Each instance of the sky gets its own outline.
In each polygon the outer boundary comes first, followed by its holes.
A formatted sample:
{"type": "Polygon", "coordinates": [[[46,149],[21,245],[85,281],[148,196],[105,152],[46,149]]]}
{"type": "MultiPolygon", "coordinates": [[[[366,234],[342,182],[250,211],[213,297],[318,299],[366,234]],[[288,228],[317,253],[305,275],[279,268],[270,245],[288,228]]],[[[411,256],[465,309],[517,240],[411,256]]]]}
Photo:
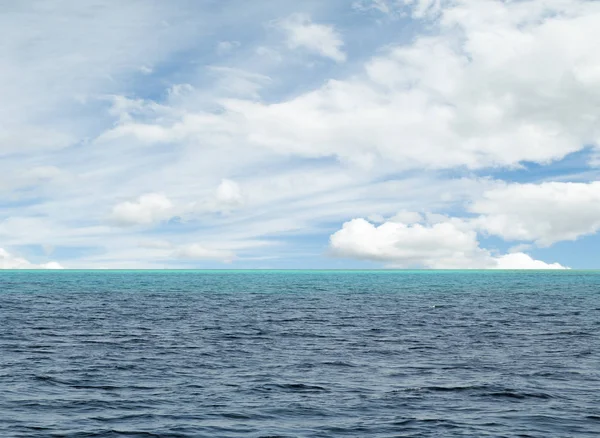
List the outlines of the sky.
{"type": "Polygon", "coordinates": [[[600,269],[600,50],[600,2],[583,0],[147,0],[29,0],[0,2],[0,268],[139,269],[351,269],[374,268],[482,269],[600,269]]]}

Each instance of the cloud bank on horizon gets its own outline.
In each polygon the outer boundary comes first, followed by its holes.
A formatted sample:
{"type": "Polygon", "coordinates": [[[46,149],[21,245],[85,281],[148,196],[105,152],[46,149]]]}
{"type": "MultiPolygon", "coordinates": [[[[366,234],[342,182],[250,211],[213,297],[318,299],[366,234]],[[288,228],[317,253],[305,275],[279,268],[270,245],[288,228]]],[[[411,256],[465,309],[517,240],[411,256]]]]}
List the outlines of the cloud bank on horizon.
{"type": "Polygon", "coordinates": [[[99,0],[92,5],[76,1],[18,2],[1,14],[0,101],[0,268],[443,268],[538,269],[593,268],[600,237],[600,53],[595,46],[600,33],[600,3],[590,0],[355,0],[258,1],[183,2],[99,0]]]}

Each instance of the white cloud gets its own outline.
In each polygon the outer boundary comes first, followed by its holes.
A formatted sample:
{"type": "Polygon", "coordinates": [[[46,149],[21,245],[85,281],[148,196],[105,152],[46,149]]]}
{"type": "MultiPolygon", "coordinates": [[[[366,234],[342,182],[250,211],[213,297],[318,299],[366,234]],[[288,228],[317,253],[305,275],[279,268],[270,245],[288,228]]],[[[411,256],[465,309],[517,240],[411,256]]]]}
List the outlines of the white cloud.
{"type": "Polygon", "coordinates": [[[384,14],[394,17],[411,15],[414,19],[434,18],[442,12],[443,8],[452,5],[465,3],[465,0],[357,0],[353,5],[354,8],[360,11],[376,10],[384,14]]]}
{"type": "Polygon", "coordinates": [[[144,65],[142,65],[139,69],[140,72],[146,75],[152,74],[153,73],[153,69],[151,67],[144,65]]]}
{"type": "Polygon", "coordinates": [[[41,180],[46,181],[54,179],[60,177],[62,173],[59,169],[54,166],[39,166],[30,169],[24,173],[25,178],[37,181],[41,180]]]}
{"type": "Polygon", "coordinates": [[[43,4],[23,2],[3,11],[0,22],[4,37],[0,49],[0,94],[9,105],[0,105],[0,117],[3,122],[0,131],[0,155],[33,151],[58,150],[77,143],[92,133],[100,118],[90,115],[96,95],[103,93],[124,91],[122,79],[125,75],[140,75],[140,66],[160,63],[176,48],[186,48],[195,44],[195,37],[210,19],[200,17],[192,23],[183,19],[188,12],[152,1],[116,4],[109,0],[98,0],[93,5],[76,2],[50,1],[43,4]],[[170,26],[165,23],[175,20],[179,26],[170,26]]]}
{"type": "Polygon", "coordinates": [[[548,246],[556,242],[566,240],[574,240],[581,236],[596,233],[600,228],[600,181],[589,183],[576,183],[548,182],[540,184],[506,184],[484,192],[482,198],[475,201],[470,207],[471,211],[480,215],[475,221],[476,226],[490,234],[496,235],[508,240],[532,241],[541,246],[548,246]]]}
{"type": "Polygon", "coordinates": [[[342,38],[332,26],[313,23],[310,17],[305,14],[294,14],[284,19],[279,21],[278,26],[286,35],[286,40],[287,46],[291,49],[303,48],[310,52],[321,56],[326,57],[338,62],[345,62],[346,56],[342,49],[344,44],[342,38]]]}
{"type": "Polygon", "coordinates": [[[191,245],[186,245],[179,248],[173,253],[173,256],[180,259],[199,260],[214,260],[229,263],[233,261],[236,257],[234,251],[210,248],[197,244],[189,244],[191,245]]]}
{"type": "Polygon", "coordinates": [[[39,189],[40,191],[51,186],[63,186],[71,182],[71,176],[54,166],[32,166],[27,170],[23,171],[23,167],[14,168],[8,165],[4,172],[0,171],[0,190],[4,190],[10,193],[13,190],[22,188],[33,189],[39,189]]]}
{"type": "Polygon", "coordinates": [[[424,221],[423,215],[417,212],[401,211],[389,219],[389,222],[397,222],[407,224],[413,224],[420,223],[424,221]]]}
{"type": "Polygon", "coordinates": [[[430,18],[435,17],[442,12],[444,7],[458,3],[466,4],[465,0],[460,0],[453,2],[453,0],[395,0],[395,7],[405,8],[407,6],[411,7],[412,16],[416,18],[423,18],[427,17],[430,18]]]}
{"type": "Polygon", "coordinates": [[[223,179],[217,188],[216,193],[216,198],[217,202],[221,208],[225,209],[234,208],[240,206],[243,202],[243,197],[241,189],[239,185],[235,181],[227,179],[223,179]]]}
{"type": "Polygon", "coordinates": [[[140,196],[136,202],[123,202],[114,206],[111,215],[111,221],[117,225],[123,226],[142,225],[151,225],[168,219],[173,216],[173,204],[164,194],[158,193],[151,193],[140,196]]]}
{"type": "Polygon", "coordinates": [[[481,267],[486,265],[486,255],[479,247],[475,231],[464,230],[455,223],[441,223],[430,226],[424,226],[419,224],[407,225],[397,222],[387,222],[376,227],[363,219],[353,219],[343,225],[342,229],[333,234],[330,239],[330,247],[334,255],[338,256],[386,262],[405,267],[420,266],[435,268],[481,267]]]}
{"type": "MultiPolygon", "coordinates": [[[[97,242],[105,242],[109,238],[111,229],[107,226],[92,226],[79,224],[74,225],[67,220],[57,221],[58,214],[52,214],[53,218],[40,216],[39,215],[27,217],[13,216],[0,221],[0,238],[6,246],[39,245],[45,248],[64,246],[88,246],[90,241],[97,242]]],[[[58,201],[55,206],[63,213],[64,205],[58,201]]],[[[77,212],[75,208],[73,214],[85,214],[85,212],[77,212]]]]}
{"type": "MultiPolygon", "coordinates": [[[[518,195],[499,195],[497,200],[478,195],[499,182],[447,178],[488,167],[515,167],[525,160],[546,164],[586,145],[597,145],[600,131],[600,55],[594,44],[600,20],[600,3],[574,0],[474,1],[411,2],[412,17],[426,18],[407,27],[418,35],[404,40],[408,32],[391,33],[381,20],[381,40],[376,43],[371,20],[354,13],[351,26],[335,2],[304,1],[302,7],[323,23],[338,22],[348,43],[358,41],[363,31],[370,36],[352,48],[352,62],[298,72],[297,56],[303,51],[341,61],[346,57],[341,35],[331,26],[311,22],[308,15],[290,15],[291,2],[269,3],[273,10],[259,16],[256,4],[251,7],[254,26],[279,16],[277,36],[222,22],[235,15],[245,25],[244,14],[224,14],[227,2],[209,10],[170,7],[168,3],[135,2],[116,9],[100,0],[96,16],[84,5],[63,3],[47,16],[26,3],[0,18],[6,33],[12,35],[1,48],[0,91],[11,105],[1,105],[0,153],[13,153],[0,163],[0,187],[3,197],[0,237],[8,249],[30,244],[77,248],[77,266],[153,266],[190,242],[201,242],[201,248],[233,251],[239,258],[264,256],[262,242],[277,240],[281,247],[269,247],[268,255],[295,254],[299,239],[284,249],[285,236],[312,234],[310,252],[318,253],[333,225],[355,217],[405,225],[406,240],[447,236],[463,243],[463,256],[447,248],[433,258],[414,249],[397,264],[414,260],[434,266],[492,266],[503,257],[481,248],[471,233],[484,231],[511,240],[542,245],[597,232],[595,197],[588,194],[555,212],[549,204],[564,192],[552,189],[549,196],[537,194],[517,205],[518,195]],[[472,207],[477,220],[422,217],[417,212],[458,210],[466,198],[476,200],[472,207]],[[182,224],[152,230],[158,242],[145,241],[147,228],[123,225],[153,225],[180,215],[182,224]],[[243,41],[243,46],[220,59],[215,52],[220,42],[243,41]],[[226,35],[213,32],[214,27],[233,30],[226,35]],[[116,228],[104,225],[109,212],[116,228]],[[21,29],[39,29],[38,38],[21,29]],[[404,170],[418,169],[419,178],[404,170]],[[64,19],[77,26],[63,28],[64,19]],[[361,66],[360,56],[372,56],[361,66]],[[46,149],[31,155],[29,148],[46,149]],[[378,46],[373,56],[366,49],[378,46]]],[[[407,10],[405,2],[377,0],[373,5],[389,15],[407,10]]],[[[394,256],[395,247],[380,246],[394,256]]]]}
{"type": "Polygon", "coordinates": [[[223,56],[228,54],[239,47],[240,47],[241,43],[238,41],[220,41],[217,45],[216,50],[218,55],[223,56]]]}
{"type": "Polygon", "coordinates": [[[245,202],[245,196],[239,184],[235,181],[224,177],[213,191],[200,199],[185,206],[180,208],[180,214],[189,221],[208,214],[221,213],[229,214],[243,207],[245,202]]]}
{"type": "Polygon", "coordinates": [[[510,253],[497,258],[497,269],[567,269],[558,263],[554,263],[548,264],[542,261],[533,259],[528,255],[521,252],[510,253]]]}
{"type": "Polygon", "coordinates": [[[141,248],[152,249],[156,249],[160,250],[165,249],[170,249],[174,246],[173,245],[172,243],[165,240],[159,239],[151,239],[147,240],[141,241],[137,244],[141,248]]]}
{"type": "Polygon", "coordinates": [[[352,5],[354,9],[361,11],[365,11],[373,9],[373,10],[377,10],[385,14],[391,14],[393,6],[389,2],[388,0],[357,0],[352,5]]]}
{"type": "Polygon", "coordinates": [[[392,48],[367,63],[364,74],[344,80],[332,80],[322,87],[285,101],[271,104],[246,100],[230,100],[222,102],[224,110],[222,117],[212,119],[205,126],[230,136],[233,141],[269,149],[276,153],[313,157],[336,156],[345,161],[395,168],[434,168],[506,166],[513,167],[525,160],[547,164],[600,139],[600,115],[596,109],[600,103],[600,75],[595,73],[600,62],[600,52],[594,49],[593,36],[600,28],[600,4],[576,2],[578,7],[571,10],[562,2],[551,3],[534,0],[525,2],[501,2],[484,0],[480,2],[459,2],[458,6],[445,8],[440,18],[438,35],[417,38],[414,43],[392,48]]]}
{"type": "Polygon", "coordinates": [[[516,253],[499,256],[494,256],[487,250],[480,248],[476,232],[470,229],[469,224],[460,220],[447,218],[445,222],[424,225],[418,224],[408,225],[398,222],[389,222],[376,226],[363,219],[354,219],[344,224],[342,229],[330,236],[330,249],[333,256],[383,262],[395,267],[421,267],[439,269],[537,269],[547,268],[558,269],[563,267],[556,263],[550,265],[534,259],[523,253],[516,253]]]}
{"type": "MultiPolygon", "coordinates": [[[[593,36],[600,28],[600,4],[574,1],[570,9],[565,2],[547,2],[540,0],[513,2],[483,0],[479,2],[457,2],[447,6],[422,2],[422,10],[439,9],[441,14],[435,24],[437,31],[417,38],[409,44],[393,46],[367,62],[362,73],[343,80],[331,80],[321,87],[278,102],[263,102],[257,98],[256,82],[248,76],[235,76],[241,85],[228,88],[245,92],[251,98],[217,99],[220,111],[206,111],[176,106],[166,109],[170,114],[123,123],[109,134],[114,138],[128,134],[145,142],[187,142],[226,151],[230,148],[273,156],[336,157],[343,162],[384,173],[407,169],[425,169],[515,167],[525,160],[545,164],[597,142],[600,137],[600,113],[596,110],[600,103],[600,52],[595,49],[593,36]]],[[[279,23],[285,28],[313,29],[307,17],[295,15],[279,23]]]]}
{"type": "Polygon", "coordinates": [[[260,46],[255,49],[256,56],[257,55],[261,57],[266,60],[270,60],[272,62],[278,63],[282,61],[282,57],[280,53],[272,48],[267,47],[263,46],[260,46]]]}
{"type": "Polygon", "coordinates": [[[476,231],[499,236],[505,240],[532,242],[539,246],[549,246],[558,241],[574,240],[581,236],[593,234],[600,230],[600,182],[578,183],[549,182],[538,184],[509,184],[498,182],[486,190],[469,205],[469,211],[479,215],[473,218],[454,219],[438,214],[427,214],[425,219],[418,213],[403,211],[377,227],[362,219],[356,219],[345,224],[343,228],[331,236],[331,248],[334,254],[346,257],[387,262],[396,266],[455,267],[514,269],[553,269],[563,267],[557,263],[547,263],[534,259],[521,251],[529,249],[531,245],[523,244],[513,247],[510,254],[498,255],[479,247],[476,231]]]}
{"type": "Polygon", "coordinates": [[[4,249],[0,247],[0,269],[64,269],[59,263],[54,261],[46,263],[38,264],[34,264],[23,258],[13,255],[4,249]]]}
{"type": "Polygon", "coordinates": [[[221,96],[249,97],[258,99],[260,90],[264,87],[264,85],[269,83],[271,79],[263,75],[229,67],[216,66],[212,66],[207,69],[217,78],[216,85],[221,96]]]}

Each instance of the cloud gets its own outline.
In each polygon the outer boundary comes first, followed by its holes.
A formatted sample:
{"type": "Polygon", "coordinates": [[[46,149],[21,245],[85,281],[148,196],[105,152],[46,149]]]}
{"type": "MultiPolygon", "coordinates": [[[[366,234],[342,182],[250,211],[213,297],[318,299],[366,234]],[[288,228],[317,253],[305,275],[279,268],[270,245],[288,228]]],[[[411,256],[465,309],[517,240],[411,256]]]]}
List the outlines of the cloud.
{"type": "Polygon", "coordinates": [[[420,223],[424,221],[423,215],[417,212],[401,211],[388,220],[389,222],[409,224],[413,224],[420,223]]]}
{"type": "Polygon", "coordinates": [[[64,269],[59,263],[54,261],[46,263],[38,264],[34,264],[23,258],[15,256],[10,253],[4,249],[0,247],[0,269],[64,269]]]}
{"type": "Polygon", "coordinates": [[[139,71],[143,74],[148,75],[154,72],[152,68],[145,65],[141,65],[143,66],[139,67],[139,71]]]}
{"type": "Polygon", "coordinates": [[[194,45],[201,28],[210,25],[208,14],[197,18],[194,22],[186,22],[185,17],[190,12],[151,1],[115,5],[111,0],[97,0],[93,5],[76,2],[51,1],[42,6],[32,3],[21,3],[3,13],[0,19],[0,26],[6,36],[0,49],[0,93],[9,105],[0,105],[0,116],[3,121],[0,131],[0,155],[29,152],[56,151],[78,143],[92,134],[101,118],[92,113],[97,94],[124,91],[123,77],[139,75],[141,66],[150,67],[165,60],[173,50],[189,48],[194,45]],[[177,20],[178,26],[168,25],[177,20]]]}
{"type": "Polygon", "coordinates": [[[282,61],[282,57],[279,52],[272,48],[263,46],[259,46],[254,51],[258,56],[268,61],[278,63],[282,61]]]}
{"type": "Polygon", "coordinates": [[[229,214],[243,207],[245,202],[245,196],[239,184],[235,181],[230,179],[224,178],[220,182],[216,188],[209,194],[196,201],[178,208],[181,216],[188,220],[193,220],[206,215],[215,214],[229,214]]]}
{"type": "Polygon", "coordinates": [[[476,200],[469,208],[470,211],[480,215],[474,222],[476,226],[490,234],[499,236],[506,240],[531,241],[540,246],[549,246],[556,242],[566,240],[574,240],[581,236],[596,233],[600,228],[600,181],[588,183],[547,182],[539,184],[504,184],[495,188],[485,191],[481,199],[476,200]]]}
{"type": "Polygon", "coordinates": [[[123,202],[114,206],[110,218],[112,223],[120,226],[149,225],[171,218],[173,214],[173,204],[164,194],[156,193],[151,193],[140,196],[136,202],[123,202]]]}
{"type": "Polygon", "coordinates": [[[174,246],[173,245],[172,243],[165,240],[159,239],[151,239],[147,240],[141,241],[137,244],[141,248],[156,250],[170,249],[174,246]]]}
{"type": "Polygon", "coordinates": [[[442,11],[445,7],[466,4],[466,0],[358,0],[353,3],[353,7],[359,11],[364,11],[375,10],[394,18],[409,16],[416,19],[429,19],[436,18],[442,11]]]}
{"type": "MultiPolygon", "coordinates": [[[[87,6],[60,1],[43,10],[24,3],[0,18],[4,31],[12,37],[1,47],[0,92],[10,104],[0,105],[0,236],[6,249],[22,245],[53,245],[69,266],[151,266],[184,263],[172,255],[190,242],[200,242],[202,249],[231,251],[239,258],[321,253],[329,235],[349,218],[365,217],[387,226],[403,224],[404,241],[443,238],[462,244],[462,255],[443,245],[439,253],[420,253],[416,242],[411,251],[400,254],[383,242],[370,257],[388,265],[421,263],[429,266],[497,266],[503,256],[479,247],[477,233],[543,246],[597,232],[595,196],[581,195],[581,200],[558,208],[555,217],[550,206],[552,196],[572,198],[556,189],[549,195],[533,194],[518,206],[519,193],[501,195],[504,184],[484,178],[476,179],[494,167],[494,178],[512,178],[503,168],[526,170],[524,161],[546,165],[543,175],[569,180],[551,163],[587,146],[592,156],[600,150],[600,55],[594,44],[600,23],[600,4],[578,0],[481,1],[377,1],[371,5],[397,18],[405,12],[406,28],[397,33],[384,18],[374,25],[371,14],[351,14],[350,3],[308,0],[301,5],[310,15],[289,15],[298,6],[289,2],[260,2],[247,9],[254,15],[230,14],[229,1],[204,9],[194,2],[172,9],[172,4],[149,1],[124,4],[121,9],[99,0],[94,15],[87,6]],[[340,62],[318,63],[308,72],[299,71],[297,57],[304,52],[340,62]],[[218,42],[244,43],[220,58],[218,42]],[[181,223],[148,229],[172,217],[181,216],[181,223]],[[412,212],[451,212],[462,220],[412,212]],[[277,32],[267,32],[258,24],[276,21],[277,32]],[[33,34],[21,31],[32,26],[38,31],[33,34]],[[264,241],[279,243],[264,250],[264,241]],[[73,259],[62,255],[72,249],[73,259]]],[[[597,179],[597,174],[578,174],[573,179],[597,179]]],[[[361,258],[366,252],[349,244],[361,258]]],[[[526,174],[533,181],[540,173],[526,174]]]]}
{"type": "Polygon", "coordinates": [[[567,269],[558,263],[548,264],[542,261],[533,259],[528,255],[521,252],[510,253],[497,258],[497,269],[567,269]]]}
{"type": "Polygon", "coordinates": [[[330,246],[334,255],[387,262],[397,266],[454,267],[474,267],[508,269],[530,269],[561,268],[561,264],[553,263],[549,264],[534,259],[521,251],[530,248],[529,244],[516,245],[509,254],[497,255],[479,247],[477,231],[500,237],[505,240],[530,242],[542,247],[549,246],[556,242],[576,239],[582,236],[596,233],[600,228],[600,182],[580,183],[548,182],[537,184],[525,184],[497,182],[470,203],[467,209],[477,217],[449,218],[444,215],[428,214],[426,218],[417,213],[403,211],[377,227],[361,218],[345,223],[343,228],[331,236],[330,246]]]}
{"type": "Polygon", "coordinates": [[[391,14],[393,6],[386,0],[357,0],[352,5],[354,9],[361,11],[376,10],[385,14],[391,14]]]}
{"type": "Polygon", "coordinates": [[[191,244],[189,245],[182,246],[173,253],[173,256],[180,259],[197,260],[214,260],[226,263],[230,263],[237,257],[233,251],[210,248],[197,244],[191,244]]]}
{"type": "Polygon", "coordinates": [[[24,171],[24,176],[29,179],[37,181],[41,180],[46,181],[54,179],[60,177],[62,173],[59,169],[54,166],[37,166],[39,167],[32,168],[25,172],[24,171]]]}
{"type": "MultiPolygon", "coordinates": [[[[254,78],[247,82],[251,76],[236,75],[247,98],[217,98],[218,112],[167,104],[164,109],[168,114],[127,121],[111,131],[113,138],[129,134],[145,142],[181,142],[199,144],[224,151],[232,149],[282,157],[318,158],[335,157],[343,162],[384,173],[412,169],[432,169],[508,167],[515,168],[525,161],[548,164],[589,145],[597,145],[600,138],[600,69],[600,55],[589,36],[600,30],[600,4],[574,1],[571,8],[564,3],[533,0],[521,2],[483,1],[479,2],[419,3],[421,10],[436,9],[432,32],[409,43],[390,46],[366,62],[362,72],[343,79],[330,80],[318,88],[273,102],[258,99],[254,78]]],[[[293,29],[316,28],[305,15],[294,15],[278,23],[295,39],[293,29]]]]}
{"type": "Polygon", "coordinates": [[[330,237],[330,249],[333,256],[383,262],[394,267],[421,267],[439,269],[539,269],[546,268],[559,269],[564,267],[556,263],[550,265],[534,259],[523,253],[509,254],[496,257],[487,250],[480,248],[476,232],[469,228],[468,224],[460,220],[447,218],[445,222],[424,225],[418,224],[407,225],[399,222],[389,222],[376,226],[363,219],[352,219],[330,237]]]}
{"type": "Polygon", "coordinates": [[[407,267],[422,266],[430,268],[453,267],[481,267],[486,265],[485,254],[479,247],[475,232],[461,229],[460,225],[453,223],[441,223],[430,226],[425,226],[418,224],[408,225],[398,222],[387,222],[376,227],[364,219],[353,219],[343,225],[342,229],[333,234],[330,239],[330,247],[334,255],[359,259],[379,261],[407,267]]]}
{"type": "Polygon", "coordinates": [[[248,100],[229,100],[222,102],[224,111],[220,118],[210,120],[210,126],[251,147],[265,147],[276,153],[307,157],[335,156],[344,161],[404,169],[410,168],[441,169],[463,166],[474,169],[489,167],[517,167],[523,160],[547,164],[583,148],[587,144],[597,144],[600,134],[600,115],[596,110],[600,102],[600,77],[596,72],[600,54],[594,49],[592,36],[600,27],[600,4],[580,3],[572,11],[562,2],[501,2],[484,0],[480,2],[459,2],[457,6],[445,8],[436,23],[439,33],[416,38],[412,44],[394,46],[367,62],[363,73],[344,80],[331,80],[321,87],[285,101],[267,104],[248,100]]]}
{"type": "Polygon", "coordinates": [[[240,206],[243,202],[243,197],[242,192],[239,185],[235,181],[227,179],[223,179],[217,188],[216,193],[216,200],[218,204],[222,209],[226,209],[233,208],[240,206]]]}
{"type": "Polygon", "coordinates": [[[220,41],[217,45],[216,50],[218,55],[222,56],[226,55],[230,53],[234,50],[240,47],[241,43],[238,41],[220,41]]]}
{"type": "Polygon", "coordinates": [[[341,49],[344,44],[342,38],[335,29],[331,26],[313,23],[309,15],[297,13],[290,16],[278,22],[278,26],[286,35],[286,44],[291,49],[295,49],[302,48],[312,53],[329,58],[337,62],[344,62],[346,59],[346,55],[341,49]]]}
{"type": "Polygon", "coordinates": [[[219,89],[221,96],[251,97],[257,99],[259,96],[259,92],[264,86],[270,82],[270,78],[263,75],[229,67],[216,66],[212,66],[207,69],[211,73],[217,78],[215,86],[219,89]]]}
{"type": "Polygon", "coordinates": [[[0,190],[4,190],[9,193],[13,190],[24,189],[39,189],[40,191],[51,186],[58,186],[67,184],[71,181],[71,176],[54,166],[32,166],[27,170],[23,171],[22,167],[16,168],[10,168],[13,166],[6,166],[8,167],[4,172],[0,172],[0,190]]]}

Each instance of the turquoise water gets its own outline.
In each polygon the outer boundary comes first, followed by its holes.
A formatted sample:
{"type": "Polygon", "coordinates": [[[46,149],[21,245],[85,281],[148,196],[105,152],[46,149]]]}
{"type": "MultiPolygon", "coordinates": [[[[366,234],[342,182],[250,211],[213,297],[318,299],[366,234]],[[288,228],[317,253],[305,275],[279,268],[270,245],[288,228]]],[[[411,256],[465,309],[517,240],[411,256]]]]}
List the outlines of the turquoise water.
{"type": "Polygon", "coordinates": [[[600,271],[40,271],[1,271],[0,278],[0,436],[44,437],[53,436],[267,437],[391,436],[600,436],[600,271]]]}

